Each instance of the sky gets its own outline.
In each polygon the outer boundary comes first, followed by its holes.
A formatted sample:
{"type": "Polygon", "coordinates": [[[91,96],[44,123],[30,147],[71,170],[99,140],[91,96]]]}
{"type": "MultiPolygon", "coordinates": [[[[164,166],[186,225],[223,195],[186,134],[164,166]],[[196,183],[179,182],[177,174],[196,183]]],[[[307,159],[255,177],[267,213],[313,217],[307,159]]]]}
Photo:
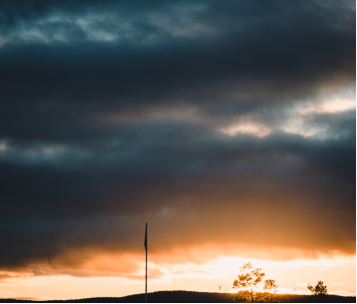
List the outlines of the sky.
{"type": "Polygon", "coordinates": [[[275,0],[165,1],[75,0],[0,0],[0,245],[0,297],[44,299],[63,299],[102,296],[121,296],[144,292],[145,253],[144,244],[145,223],[148,223],[149,291],[170,290],[218,291],[218,286],[223,284],[222,291],[230,292],[242,264],[250,262],[266,271],[266,278],[275,279],[282,292],[308,293],[306,286],[323,279],[330,293],[350,295],[356,292],[356,2],[346,0],[307,0],[291,1],[275,0]]]}

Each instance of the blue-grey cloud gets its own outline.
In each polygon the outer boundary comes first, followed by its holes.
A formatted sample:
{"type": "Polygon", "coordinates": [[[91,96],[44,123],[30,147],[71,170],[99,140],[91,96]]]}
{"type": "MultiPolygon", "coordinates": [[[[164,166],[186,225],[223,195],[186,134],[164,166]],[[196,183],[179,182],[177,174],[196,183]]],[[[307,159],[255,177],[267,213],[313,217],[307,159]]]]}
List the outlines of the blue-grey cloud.
{"type": "MultiPolygon", "coordinates": [[[[0,267],[12,269],[43,261],[52,261],[73,249],[92,247],[115,251],[137,251],[139,234],[133,227],[148,219],[156,221],[162,243],[157,245],[157,252],[174,246],[173,240],[178,240],[183,247],[211,242],[299,248],[316,252],[355,252],[355,112],[350,105],[354,93],[342,94],[355,86],[355,10],[351,1],[173,1],[88,1],[0,1],[0,172],[2,211],[0,215],[1,244],[0,267]],[[244,226],[254,217],[260,224],[237,240],[234,230],[238,216],[244,226]],[[318,107],[322,99],[330,97],[337,102],[347,102],[347,108],[323,111],[318,107]],[[181,221],[193,232],[185,239],[181,233],[163,227],[177,227],[181,221]],[[317,230],[327,232],[317,243],[313,232],[317,230]],[[224,237],[214,232],[218,227],[226,233],[224,237]],[[287,232],[294,233],[294,239],[289,238],[287,232]],[[308,104],[312,107],[307,110],[301,109],[308,104]],[[111,231],[122,231],[119,236],[111,231]]],[[[62,264],[72,265],[67,259],[62,264]]]]}

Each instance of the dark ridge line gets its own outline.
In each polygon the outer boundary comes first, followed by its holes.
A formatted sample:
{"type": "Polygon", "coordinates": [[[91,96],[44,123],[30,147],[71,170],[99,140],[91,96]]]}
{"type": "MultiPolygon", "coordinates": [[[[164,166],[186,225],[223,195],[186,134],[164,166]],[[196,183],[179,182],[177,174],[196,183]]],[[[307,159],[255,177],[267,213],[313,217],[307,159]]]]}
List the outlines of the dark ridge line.
{"type": "MultiPolygon", "coordinates": [[[[160,291],[148,293],[148,303],[184,303],[188,302],[193,303],[233,303],[234,293],[203,292],[175,290],[171,291],[160,291]]],[[[80,303],[140,303],[145,301],[145,293],[137,294],[120,297],[99,297],[78,299],[56,300],[49,300],[43,301],[19,299],[13,299],[9,298],[5,299],[0,299],[0,303],[80,303]]],[[[356,303],[356,297],[350,296],[326,295],[322,296],[306,295],[292,295],[279,295],[282,297],[288,296],[288,301],[285,297],[283,302],[294,303],[356,303]]]]}

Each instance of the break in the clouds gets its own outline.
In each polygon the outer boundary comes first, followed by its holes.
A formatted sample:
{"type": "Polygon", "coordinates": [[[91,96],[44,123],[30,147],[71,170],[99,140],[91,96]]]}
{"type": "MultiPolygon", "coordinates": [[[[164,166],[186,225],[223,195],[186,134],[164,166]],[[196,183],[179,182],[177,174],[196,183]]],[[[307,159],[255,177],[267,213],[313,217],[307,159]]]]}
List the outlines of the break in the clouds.
{"type": "MultiPolygon", "coordinates": [[[[67,273],[76,276],[101,276],[110,273],[135,279],[139,265],[136,257],[143,251],[143,224],[149,221],[151,253],[159,260],[171,259],[200,262],[223,254],[280,260],[324,254],[355,254],[355,65],[355,1],[129,1],[0,1],[0,177],[1,183],[0,244],[0,270],[9,271],[2,279],[29,268],[36,275],[67,273]],[[121,261],[107,264],[102,260],[114,255],[122,257],[121,261]],[[204,254],[186,254],[192,250],[210,247],[204,254]]],[[[157,268],[153,276],[163,275],[157,268]]]]}

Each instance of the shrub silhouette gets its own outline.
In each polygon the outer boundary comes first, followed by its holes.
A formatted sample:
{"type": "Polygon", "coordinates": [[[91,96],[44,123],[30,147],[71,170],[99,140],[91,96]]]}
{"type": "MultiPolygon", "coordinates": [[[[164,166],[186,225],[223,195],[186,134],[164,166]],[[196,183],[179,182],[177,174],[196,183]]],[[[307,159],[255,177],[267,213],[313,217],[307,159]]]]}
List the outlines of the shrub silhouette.
{"type": "Polygon", "coordinates": [[[318,281],[318,284],[314,287],[308,284],[307,288],[314,294],[317,295],[326,295],[327,293],[327,286],[325,286],[323,285],[323,281],[318,281]]]}

